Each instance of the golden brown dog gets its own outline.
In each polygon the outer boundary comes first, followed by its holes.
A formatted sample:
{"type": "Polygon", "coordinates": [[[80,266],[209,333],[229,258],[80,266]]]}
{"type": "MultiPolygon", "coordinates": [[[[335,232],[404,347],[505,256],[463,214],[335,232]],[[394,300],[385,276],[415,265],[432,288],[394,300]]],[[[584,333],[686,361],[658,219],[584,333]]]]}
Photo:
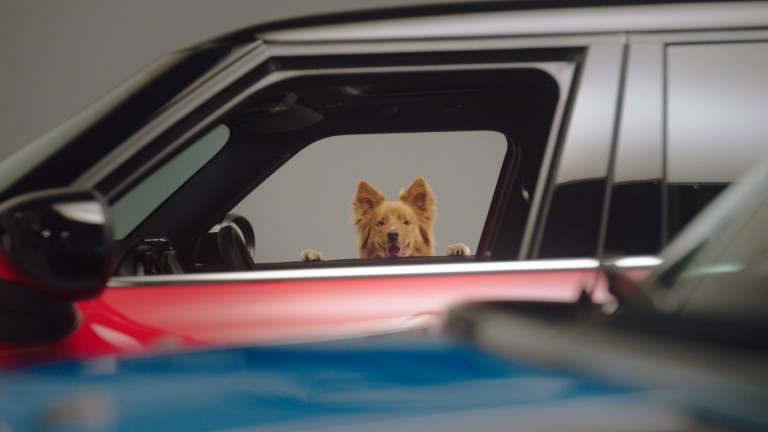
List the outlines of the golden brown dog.
{"type": "MultiPolygon", "coordinates": [[[[434,254],[434,246],[433,223],[437,213],[437,201],[425,179],[419,176],[407,189],[401,190],[398,201],[387,201],[385,196],[366,181],[360,181],[351,203],[352,219],[357,231],[359,255],[363,259],[422,256],[430,256],[434,254]]],[[[448,256],[468,256],[470,252],[468,247],[460,242],[448,247],[448,256]]],[[[324,261],[325,257],[318,251],[307,249],[300,254],[303,261],[324,261]]]]}
{"type": "Polygon", "coordinates": [[[426,182],[423,178],[417,178],[407,189],[400,191],[399,201],[386,201],[385,196],[364,180],[359,183],[351,204],[353,222],[357,230],[359,254],[362,259],[373,258],[423,256],[432,256],[434,251],[433,221],[436,215],[437,201],[426,182]]]}

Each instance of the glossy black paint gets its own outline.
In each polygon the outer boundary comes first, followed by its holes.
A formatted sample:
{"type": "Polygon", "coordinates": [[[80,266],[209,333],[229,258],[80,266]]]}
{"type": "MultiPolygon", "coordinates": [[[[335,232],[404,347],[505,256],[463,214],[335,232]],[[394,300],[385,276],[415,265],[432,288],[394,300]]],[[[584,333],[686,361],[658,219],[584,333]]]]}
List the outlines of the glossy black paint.
{"type": "Polygon", "coordinates": [[[102,291],[109,275],[112,255],[112,233],[111,222],[105,201],[98,193],[89,190],[55,189],[20,196],[0,205],[0,228],[2,232],[2,256],[12,267],[13,273],[18,276],[13,281],[55,298],[72,301],[96,296],[102,291]]]}
{"type": "Polygon", "coordinates": [[[556,258],[580,256],[597,256],[606,186],[606,179],[596,179],[565,184],[556,187],[550,204],[544,233],[539,248],[538,258],[556,258]]]}
{"type": "Polygon", "coordinates": [[[653,181],[618,184],[613,187],[607,225],[605,244],[604,248],[607,255],[640,255],[657,253],[662,248],[662,181],[653,181]]]}
{"type": "Polygon", "coordinates": [[[667,209],[666,213],[667,229],[667,238],[671,239],[689,222],[700,212],[719,194],[729,185],[723,183],[715,184],[676,184],[670,183],[666,185],[667,209]]]}
{"type": "Polygon", "coordinates": [[[78,316],[73,306],[72,301],[95,297],[101,293],[111,272],[112,242],[111,222],[105,201],[97,192],[75,189],[56,189],[19,196],[2,204],[0,208],[0,232],[2,239],[0,248],[0,342],[25,344],[50,342],[64,337],[78,327],[78,316]]]}

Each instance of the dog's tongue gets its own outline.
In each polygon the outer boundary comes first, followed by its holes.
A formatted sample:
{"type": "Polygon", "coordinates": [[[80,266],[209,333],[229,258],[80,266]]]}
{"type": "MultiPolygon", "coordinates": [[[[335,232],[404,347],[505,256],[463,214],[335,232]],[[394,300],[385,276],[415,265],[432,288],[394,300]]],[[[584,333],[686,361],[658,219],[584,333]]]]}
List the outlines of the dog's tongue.
{"type": "Polygon", "coordinates": [[[395,257],[399,256],[401,252],[401,248],[399,246],[395,245],[391,245],[387,247],[387,252],[390,257],[395,257]]]}

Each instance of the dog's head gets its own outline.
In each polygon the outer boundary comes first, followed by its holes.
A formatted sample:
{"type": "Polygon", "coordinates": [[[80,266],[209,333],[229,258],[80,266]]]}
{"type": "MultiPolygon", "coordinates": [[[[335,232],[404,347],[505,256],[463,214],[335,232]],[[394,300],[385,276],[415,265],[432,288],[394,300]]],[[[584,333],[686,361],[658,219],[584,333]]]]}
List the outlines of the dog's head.
{"type": "Polygon", "coordinates": [[[399,201],[386,201],[385,196],[364,180],[359,183],[352,201],[352,209],[353,221],[357,230],[360,258],[406,257],[411,256],[432,256],[434,251],[433,222],[436,212],[436,200],[425,180],[419,176],[407,189],[400,191],[399,201]]]}

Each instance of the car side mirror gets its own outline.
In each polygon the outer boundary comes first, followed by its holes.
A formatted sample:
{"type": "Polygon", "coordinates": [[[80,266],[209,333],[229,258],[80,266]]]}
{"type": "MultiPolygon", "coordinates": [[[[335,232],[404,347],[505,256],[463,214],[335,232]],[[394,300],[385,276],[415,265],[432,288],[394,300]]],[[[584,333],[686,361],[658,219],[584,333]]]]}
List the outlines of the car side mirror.
{"type": "Polygon", "coordinates": [[[106,201],[96,191],[66,188],[42,191],[16,197],[0,205],[0,341],[30,343],[56,339],[73,331],[77,320],[72,302],[97,296],[103,291],[110,273],[112,254],[112,226],[106,201]]]}

